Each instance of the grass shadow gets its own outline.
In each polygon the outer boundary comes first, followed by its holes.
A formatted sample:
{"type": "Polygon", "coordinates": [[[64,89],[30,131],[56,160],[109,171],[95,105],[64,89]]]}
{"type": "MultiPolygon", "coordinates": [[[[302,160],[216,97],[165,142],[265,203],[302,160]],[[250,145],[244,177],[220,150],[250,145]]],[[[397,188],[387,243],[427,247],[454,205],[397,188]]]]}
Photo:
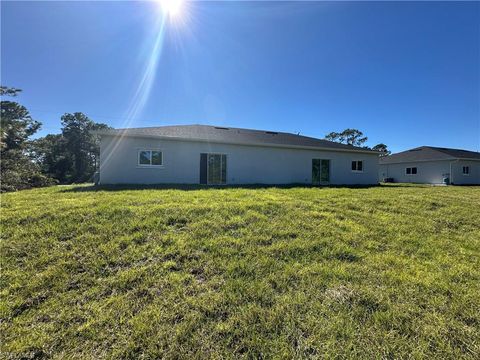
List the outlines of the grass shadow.
{"type": "Polygon", "coordinates": [[[60,190],[60,192],[87,192],[110,191],[137,190],[175,190],[192,191],[216,189],[266,189],[275,188],[282,189],[305,188],[347,188],[358,189],[379,187],[381,185],[339,185],[319,186],[297,183],[295,184],[257,184],[235,185],[211,185],[189,184],[151,184],[147,185],[137,184],[98,185],[78,185],[60,190]]]}
{"type": "Polygon", "coordinates": [[[383,187],[404,188],[422,188],[441,187],[446,187],[446,185],[436,184],[415,183],[387,183],[381,182],[380,181],[379,186],[383,187]]]}

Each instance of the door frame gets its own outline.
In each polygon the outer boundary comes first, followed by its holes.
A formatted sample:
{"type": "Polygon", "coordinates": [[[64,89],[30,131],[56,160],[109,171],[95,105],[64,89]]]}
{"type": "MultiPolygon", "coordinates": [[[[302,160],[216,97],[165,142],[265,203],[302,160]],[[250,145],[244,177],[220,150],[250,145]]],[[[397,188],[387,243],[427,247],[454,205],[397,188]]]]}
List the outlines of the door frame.
{"type": "Polygon", "coordinates": [[[312,158],[311,164],[311,168],[312,176],[311,174],[312,179],[311,183],[313,184],[311,185],[321,186],[330,185],[331,173],[331,159],[317,158],[312,158]],[[313,173],[313,162],[314,160],[318,160],[320,161],[319,168],[320,171],[319,176],[319,180],[318,182],[314,182],[313,173]],[[322,176],[322,161],[328,161],[328,181],[323,181],[321,180],[322,176]]]}

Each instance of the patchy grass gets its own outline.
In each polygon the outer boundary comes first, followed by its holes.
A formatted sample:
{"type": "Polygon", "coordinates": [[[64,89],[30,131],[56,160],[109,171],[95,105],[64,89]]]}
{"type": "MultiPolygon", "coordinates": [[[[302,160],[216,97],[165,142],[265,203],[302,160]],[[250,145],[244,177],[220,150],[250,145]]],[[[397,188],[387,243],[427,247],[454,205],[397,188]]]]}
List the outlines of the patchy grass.
{"type": "Polygon", "coordinates": [[[93,191],[88,187],[57,187],[2,194],[1,229],[1,357],[6,358],[208,358],[316,358],[479,358],[480,351],[480,187],[431,187],[394,185],[360,189],[343,188],[107,189],[93,191]]]}

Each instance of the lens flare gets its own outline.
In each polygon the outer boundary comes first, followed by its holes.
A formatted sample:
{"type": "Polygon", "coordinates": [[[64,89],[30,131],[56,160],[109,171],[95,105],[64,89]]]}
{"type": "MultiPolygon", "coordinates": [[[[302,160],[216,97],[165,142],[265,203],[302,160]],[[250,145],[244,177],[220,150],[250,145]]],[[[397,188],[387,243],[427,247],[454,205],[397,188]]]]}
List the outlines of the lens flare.
{"type": "Polygon", "coordinates": [[[176,17],[180,15],[182,10],[184,1],[182,0],[159,0],[162,10],[164,14],[170,17],[176,17]]]}
{"type": "MultiPolygon", "coordinates": [[[[186,6],[185,0],[156,0],[157,7],[162,13],[155,21],[155,26],[151,27],[152,31],[146,40],[145,45],[146,52],[142,59],[145,59],[143,69],[138,81],[134,87],[134,91],[125,114],[122,129],[131,128],[133,123],[138,119],[148,100],[155,81],[158,65],[161,55],[166,34],[166,25],[174,39],[176,33],[179,29],[188,30],[187,24],[191,21],[190,12],[190,6],[186,6]]],[[[123,134],[113,138],[111,142],[107,145],[107,149],[104,153],[113,155],[122,141],[125,135],[123,134]]],[[[101,159],[100,170],[106,166],[109,162],[110,155],[107,158],[101,159]]]]}
{"type": "MultiPolygon", "coordinates": [[[[122,128],[129,128],[136,119],[143,109],[149,98],[152,87],[153,86],[162,49],[165,36],[165,19],[163,18],[158,19],[151,38],[148,40],[147,45],[150,50],[141,76],[137,84],[133,95],[125,114],[122,128]]],[[[104,153],[113,154],[123,139],[124,135],[123,135],[116,137],[108,146],[108,150],[104,153]]],[[[101,159],[100,170],[109,162],[109,155],[106,159],[101,159]]]]}
{"type": "Polygon", "coordinates": [[[154,82],[158,64],[161,55],[164,36],[165,22],[161,20],[158,26],[158,31],[156,36],[153,41],[150,55],[146,64],[141,78],[138,84],[130,107],[127,112],[126,119],[128,123],[134,120],[147,102],[152,86],[154,82]]]}

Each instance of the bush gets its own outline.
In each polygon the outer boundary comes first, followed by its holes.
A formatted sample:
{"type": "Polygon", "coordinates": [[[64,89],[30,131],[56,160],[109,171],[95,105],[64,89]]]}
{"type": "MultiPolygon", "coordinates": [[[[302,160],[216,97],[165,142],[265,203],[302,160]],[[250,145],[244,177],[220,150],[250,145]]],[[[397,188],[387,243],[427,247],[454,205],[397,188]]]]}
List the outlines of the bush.
{"type": "Polygon", "coordinates": [[[18,158],[14,160],[3,157],[1,163],[1,180],[0,191],[3,192],[15,191],[32,188],[33,187],[44,187],[53,185],[57,183],[55,180],[45,175],[40,172],[37,165],[33,163],[26,157],[18,158]]]}

